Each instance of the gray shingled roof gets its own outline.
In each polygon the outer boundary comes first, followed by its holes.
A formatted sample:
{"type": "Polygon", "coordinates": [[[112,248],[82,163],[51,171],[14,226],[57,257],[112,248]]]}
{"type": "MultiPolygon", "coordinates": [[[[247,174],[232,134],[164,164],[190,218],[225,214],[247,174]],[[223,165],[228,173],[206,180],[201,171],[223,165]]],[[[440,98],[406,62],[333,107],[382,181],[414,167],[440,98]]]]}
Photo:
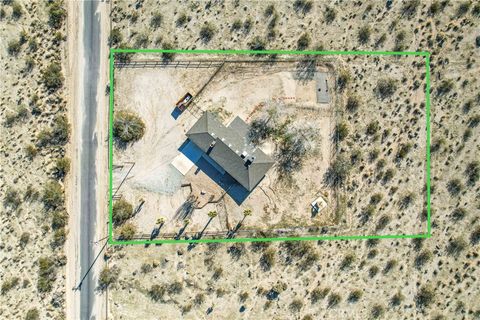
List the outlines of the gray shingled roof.
{"type": "Polygon", "coordinates": [[[253,190],[273,165],[274,161],[261,150],[250,143],[248,137],[248,125],[240,118],[237,116],[227,128],[220,122],[216,118],[212,113],[205,112],[186,134],[188,138],[207,154],[239,183],[249,191],[253,190]],[[209,150],[213,142],[214,146],[209,150]]]}

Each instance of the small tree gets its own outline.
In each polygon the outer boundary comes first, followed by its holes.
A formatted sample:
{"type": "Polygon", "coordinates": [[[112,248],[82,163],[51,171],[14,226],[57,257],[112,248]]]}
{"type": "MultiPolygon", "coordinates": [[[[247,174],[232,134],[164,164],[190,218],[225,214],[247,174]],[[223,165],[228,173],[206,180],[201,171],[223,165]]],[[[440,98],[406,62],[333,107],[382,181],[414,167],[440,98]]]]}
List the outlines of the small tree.
{"type": "Polygon", "coordinates": [[[8,42],[7,49],[8,54],[9,54],[16,57],[19,53],[21,49],[21,44],[19,40],[13,40],[8,42]]]}
{"type": "Polygon", "coordinates": [[[148,291],[148,293],[151,299],[155,301],[159,301],[164,298],[163,297],[165,294],[167,290],[165,286],[163,285],[155,284],[151,286],[151,287],[148,291]]]}
{"type": "Polygon", "coordinates": [[[177,19],[176,21],[176,25],[177,27],[181,27],[183,26],[187,23],[188,19],[187,15],[185,13],[181,13],[177,19]]]}
{"type": "Polygon", "coordinates": [[[20,19],[23,14],[23,10],[21,4],[14,2],[12,5],[12,17],[15,21],[16,20],[20,19]]]}
{"type": "Polygon", "coordinates": [[[133,207],[129,202],[122,198],[114,203],[112,209],[112,218],[113,224],[118,226],[118,225],[122,224],[126,221],[133,216],[133,207]]]}
{"type": "Polygon", "coordinates": [[[349,83],[351,79],[351,75],[350,74],[347,70],[343,69],[339,72],[337,79],[336,84],[337,82],[337,87],[339,91],[343,91],[346,87],[348,83],[349,83]]]}
{"type": "Polygon", "coordinates": [[[348,95],[347,101],[345,107],[347,111],[352,112],[352,113],[357,111],[360,105],[360,100],[358,96],[354,95],[350,95],[349,97],[348,95]]]}
{"type": "Polygon", "coordinates": [[[137,115],[131,112],[123,110],[116,112],[113,126],[113,132],[114,136],[120,143],[125,144],[137,141],[142,138],[145,132],[145,125],[142,119],[137,115]]]}
{"type": "Polygon", "coordinates": [[[419,291],[415,297],[415,301],[417,306],[419,309],[423,309],[429,305],[430,305],[434,297],[434,293],[431,289],[426,287],[422,287],[419,291]]]}
{"type": "Polygon", "coordinates": [[[32,308],[28,310],[25,317],[25,320],[38,320],[40,319],[40,315],[38,309],[36,308],[32,308]]]}
{"type": "Polygon", "coordinates": [[[56,273],[54,260],[49,257],[41,257],[38,261],[39,268],[38,275],[38,279],[37,288],[39,292],[49,292],[53,289],[53,284],[56,278],[56,273]]]}
{"type": "Polygon", "coordinates": [[[331,8],[332,7],[328,7],[325,9],[324,16],[325,22],[328,24],[332,23],[334,21],[336,17],[336,13],[335,9],[331,8]]]}
{"type": "Polygon", "coordinates": [[[360,290],[353,290],[349,295],[347,299],[348,302],[350,303],[354,303],[358,302],[363,295],[363,292],[360,290]]]}
{"type": "Polygon", "coordinates": [[[119,28],[113,28],[109,37],[109,42],[111,46],[115,46],[123,41],[123,38],[121,32],[119,28]]]}

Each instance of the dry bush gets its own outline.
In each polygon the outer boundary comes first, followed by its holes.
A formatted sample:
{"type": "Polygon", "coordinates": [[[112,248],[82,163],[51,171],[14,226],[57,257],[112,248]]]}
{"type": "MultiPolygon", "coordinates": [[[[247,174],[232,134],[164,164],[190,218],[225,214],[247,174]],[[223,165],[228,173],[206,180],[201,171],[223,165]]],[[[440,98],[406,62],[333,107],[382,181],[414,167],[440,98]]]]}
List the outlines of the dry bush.
{"type": "Polygon", "coordinates": [[[122,110],[115,113],[115,117],[113,125],[113,134],[115,139],[121,144],[125,144],[137,141],[142,138],[145,132],[145,125],[142,119],[137,115],[131,112],[122,110]]]}
{"type": "Polygon", "coordinates": [[[113,224],[117,226],[121,224],[122,224],[133,216],[133,206],[129,202],[122,198],[114,203],[112,209],[112,220],[113,224]]]}
{"type": "Polygon", "coordinates": [[[104,290],[110,286],[111,286],[117,282],[119,277],[119,269],[116,267],[108,268],[110,267],[105,266],[100,273],[98,280],[98,285],[100,289],[100,290],[104,290]]]}

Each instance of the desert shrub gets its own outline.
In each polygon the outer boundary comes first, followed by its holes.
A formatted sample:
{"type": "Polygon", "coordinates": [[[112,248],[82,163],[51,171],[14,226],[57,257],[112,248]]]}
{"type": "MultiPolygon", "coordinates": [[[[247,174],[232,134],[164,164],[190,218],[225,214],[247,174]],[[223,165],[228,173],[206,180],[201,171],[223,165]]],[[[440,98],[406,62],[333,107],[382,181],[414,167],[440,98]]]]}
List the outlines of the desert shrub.
{"type": "Polygon", "coordinates": [[[437,95],[442,96],[447,94],[454,88],[454,84],[453,80],[449,79],[445,80],[443,80],[440,84],[437,89],[437,95]]]}
{"type": "Polygon", "coordinates": [[[134,224],[130,223],[125,223],[124,225],[119,228],[118,233],[119,234],[118,239],[123,240],[129,240],[133,239],[136,233],[136,227],[134,224]]]}
{"type": "Polygon", "coordinates": [[[241,29],[242,25],[242,24],[241,20],[237,19],[232,23],[231,29],[233,30],[231,31],[237,31],[241,29]]]}
{"type": "Polygon", "coordinates": [[[351,75],[350,74],[347,70],[343,69],[339,72],[336,82],[337,86],[337,89],[338,87],[339,91],[343,91],[346,87],[348,83],[349,83],[351,79],[351,75]]]}
{"type": "Polygon", "coordinates": [[[135,46],[141,48],[149,47],[148,46],[150,41],[149,36],[147,33],[142,33],[138,34],[135,40],[135,46]]]}
{"type": "Polygon", "coordinates": [[[383,316],[385,312],[385,310],[383,306],[376,304],[372,307],[372,308],[370,313],[372,318],[375,319],[377,319],[383,316]]]}
{"type": "Polygon", "coordinates": [[[347,111],[352,112],[352,113],[357,111],[360,105],[360,100],[358,96],[354,95],[349,95],[347,99],[347,101],[345,107],[347,111]]]}
{"type": "Polygon", "coordinates": [[[203,42],[206,43],[210,42],[213,37],[215,33],[215,28],[210,23],[206,23],[205,26],[204,24],[200,30],[200,37],[203,42]]]}
{"type": "Polygon", "coordinates": [[[278,281],[272,288],[265,293],[267,300],[271,301],[272,300],[278,299],[278,296],[287,289],[287,284],[281,281],[278,281]]]}
{"type": "Polygon", "coordinates": [[[181,13],[177,19],[176,22],[176,26],[179,27],[183,26],[187,23],[188,19],[187,15],[185,13],[181,13]]]}
{"type": "Polygon", "coordinates": [[[451,217],[453,221],[458,221],[463,220],[467,213],[467,211],[463,208],[455,208],[452,213],[451,217]]]}
{"type": "Polygon", "coordinates": [[[4,204],[5,207],[8,207],[13,209],[17,209],[20,205],[22,201],[21,200],[19,192],[15,189],[11,187],[8,187],[5,193],[4,204]]]}
{"type": "MultiPolygon", "coordinates": [[[[175,53],[173,52],[162,52],[162,60],[165,61],[170,61],[174,59],[175,53]]],[[[164,42],[162,45],[162,49],[165,50],[171,50],[175,49],[174,45],[169,42],[164,42]]]]}
{"type": "Polygon", "coordinates": [[[377,94],[381,99],[385,99],[391,97],[395,92],[397,88],[397,84],[395,80],[390,78],[382,78],[384,79],[380,79],[377,83],[376,90],[377,94]]]}
{"type": "Polygon", "coordinates": [[[303,301],[299,299],[294,299],[289,305],[289,310],[293,313],[299,313],[303,307],[303,301]]]}
{"type": "Polygon", "coordinates": [[[333,137],[333,140],[336,142],[340,142],[344,140],[348,135],[349,131],[348,125],[344,122],[341,122],[336,125],[333,137]]]}
{"type": "Polygon", "coordinates": [[[157,11],[158,12],[154,12],[150,21],[150,26],[156,29],[160,27],[163,20],[163,17],[161,13],[157,11]]]}
{"type": "Polygon", "coordinates": [[[221,276],[223,273],[223,269],[220,267],[217,268],[216,267],[212,276],[213,279],[218,280],[221,276]]]}
{"type": "Polygon", "coordinates": [[[468,125],[470,128],[474,128],[478,126],[480,123],[480,114],[478,114],[471,116],[468,120],[468,125]]]}
{"type": "Polygon", "coordinates": [[[382,178],[383,182],[385,183],[391,181],[395,175],[395,170],[390,168],[386,170],[382,178]]]}
{"type": "Polygon", "coordinates": [[[480,227],[476,227],[476,229],[472,231],[470,238],[470,241],[472,245],[476,245],[477,244],[480,242],[480,227]]]}
{"type": "Polygon", "coordinates": [[[328,298],[327,301],[328,301],[327,306],[327,308],[332,309],[330,308],[335,308],[341,301],[341,297],[339,294],[335,293],[331,293],[328,298]]]}
{"type": "Polygon", "coordinates": [[[406,47],[405,41],[407,34],[405,30],[401,30],[396,34],[394,42],[394,51],[403,51],[407,48],[406,47]]]}
{"type": "Polygon", "coordinates": [[[260,265],[264,271],[267,271],[271,269],[275,264],[275,258],[276,252],[274,248],[268,248],[262,255],[260,259],[260,265]]]}
{"type": "Polygon", "coordinates": [[[313,304],[323,299],[327,296],[330,291],[330,288],[324,288],[322,289],[318,288],[314,288],[310,294],[310,298],[313,304]]]}
{"type": "Polygon", "coordinates": [[[155,301],[159,301],[162,300],[166,292],[167,291],[165,285],[153,284],[148,291],[148,293],[151,299],[155,301]]]}
{"type": "Polygon", "coordinates": [[[66,211],[64,210],[57,210],[59,211],[54,211],[52,215],[52,227],[55,231],[57,229],[64,228],[65,227],[67,223],[68,215],[66,211]]]}
{"type": "Polygon", "coordinates": [[[297,42],[297,46],[298,50],[305,50],[310,44],[310,38],[308,34],[306,33],[305,33],[301,35],[297,42]]]}
{"type": "Polygon", "coordinates": [[[23,249],[28,243],[30,238],[30,233],[28,232],[23,232],[21,236],[20,235],[19,243],[20,241],[20,245],[23,249]]]}
{"type": "Polygon", "coordinates": [[[272,16],[275,12],[275,6],[273,4],[269,4],[271,5],[268,5],[264,12],[264,16],[268,18],[268,17],[272,16]]]}
{"type": "Polygon", "coordinates": [[[296,12],[305,14],[309,12],[312,8],[313,4],[311,0],[295,0],[293,4],[293,7],[296,12]]]}
{"type": "Polygon", "coordinates": [[[416,295],[415,298],[415,302],[418,308],[422,309],[430,305],[434,298],[434,293],[431,289],[426,287],[422,287],[416,295]]]}
{"type": "Polygon", "coordinates": [[[457,13],[456,11],[457,17],[460,17],[466,14],[469,10],[471,6],[471,1],[469,0],[464,1],[460,2],[457,8],[457,13]]]}
{"type": "Polygon", "coordinates": [[[62,87],[64,81],[64,77],[62,73],[62,69],[60,63],[56,62],[52,62],[47,68],[42,71],[42,81],[46,88],[50,90],[57,90],[62,87]]]}
{"type": "Polygon", "coordinates": [[[115,113],[115,117],[113,127],[113,135],[120,143],[124,144],[137,141],[143,137],[145,130],[145,125],[142,119],[137,115],[131,112],[122,110],[115,113]]]}
{"type": "Polygon", "coordinates": [[[358,302],[363,295],[363,292],[360,290],[352,290],[347,298],[347,301],[350,303],[354,303],[358,302]]]}
{"type": "Polygon", "coordinates": [[[49,3],[48,7],[49,21],[49,25],[55,29],[59,29],[61,26],[65,18],[67,13],[63,6],[63,1],[61,0],[57,0],[49,3]]]}
{"type": "Polygon", "coordinates": [[[334,161],[330,166],[325,175],[324,179],[327,184],[331,186],[336,187],[342,186],[348,177],[351,169],[351,166],[348,160],[344,156],[340,155],[334,161]]]}
{"type": "Polygon", "coordinates": [[[54,210],[58,209],[63,206],[64,202],[64,194],[62,186],[58,182],[51,180],[45,184],[42,196],[42,201],[45,207],[45,208],[54,210]]]}
{"type": "Polygon", "coordinates": [[[349,269],[352,265],[355,259],[355,256],[352,254],[347,254],[343,259],[340,264],[339,268],[343,271],[349,269]]]}
{"type": "Polygon", "coordinates": [[[412,147],[412,144],[410,143],[403,143],[401,144],[400,144],[399,148],[397,151],[396,157],[396,161],[400,161],[406,158],[407,155],[410,151],[412,147]]]}
{"type": "Polygon", "coordinates": [[[396,260],[389,260],[386,264],[382,272],[382,273],[386,275],[387,274],[398,264],[396,260]]]}
{"type": "Polygon", "coordinates": [[[336,17],[336,13],[335,9],[331,8],[332,7],[327,7],[325,10],[324,14],[324,18],[326,23],[329,24],[334,21],[336,17]]]}
{"type": "Polygon", "coordinates": [[[417,269],[421,269],[427,262],[431,260],[432,256],[431,252],[427,250],[423,250],[419,255],[418,254],[414,261],[414,264],[417,269]]]}
{"type": "Polygon", "coordinates": [[[0,20],[3,20],[6,16],[6,12],[4,8],[2,6],[0,9],[0,20]]]}
{"type": "Polygon", "coordinates": [[[115,267],[111,268],[105,266],[100,273],[98,280],[98,285],[101,290],[104,290],[110,286],[116,283],[119,277],[119,269],[115,267]]]}
{"type": "Polygon", "coordinates": [[[408,192],[404,195],[403,195],[399,202],[399,205],[400,209],[404,210],[404,209],[408,208],[415,199],[416,198],[415,194],[411,192],[408,192]]]}
{"type": "Polygon", "coordinates": [[[375,277],[378,273],[379,272],[379,268],[376,266],[371,266],[368,270],[368,276],[371,278],[375,277]]]}
{"type": "Polygon", "coordinates": [[[67,233],[65,228],[60,228],[56,230],[55,231],[53,237],[52,246],[53,248],[57,248],[63,246],[66,240],[67,233]]]}
{"type": "Polygon", "coordinates": [[[6,293],[10,290],[17,286],[20,280],[20,278],[16,277],[10,277],[12,278],[5,279],[2,284],[1,289],[1,293],[2,295],[6,293]]]}
{"type": "Polygon", "coordinates": [[[70,159],[66,157],[62,157],[64,158],[59,158],[55,161],[54,174],[56,178],[62,179],[67,175],[70,170],[70,159]]]}
{"type": "Polygon", "coordinates": [[[15,21],[16,20],[20,19],[23,14],[23,10],[21,4],[14,2],[12,5],[12,17],[15,21]]]}
{"type": "Polygon", "coordinates": [[[195,297],[193,303],[194,301],[194,304],[198,306],[203,304],[205,301],[205,294],[201,293],[198,293],[195,297]]]}
{"type": "Polygon", "coordinates": [[[377,205],[382,199],[383,198],[382,194],[379,193],[375,193],[377,194],[372,195],[370,200],[370,204],[377,205]]]}
{"type": "Polygon", "coordinates": [[[380,125],[378,121],[371,121],[367,126],[366,130],[366,134],[371,135],[373,135],[377,133],[380,128],[380,125]]]}
{"type": "Polygon", "coordinates": [[[299,263],[298,265],[300,270],[304,271],[307,270],[313,266],[320,258],[319,254],[317,252],[313,252],[309,251],[299,263]]]}
{"type": "Polygon", "coordinates": [[[35,65],[35,62],[33,58],[29,56],[25,58],[25,64],[24,71],[27,72],[31,72],[33,69],[35,65]]]}
{"type": "Polygon", "coordinates": [[[21,49],[21,44],[19,40],[13,40],[8,42],[7,49],[8,54],[9,54],[12,56],[17,56],[19,53],[21,49]]]}
{"type": "Polygon", "coordinates": [[[389,304],[390,306],[395,307],[400,305],[404,299],[404,296],[399,292],[395,293],[390,299],[389,304]]]}
{"type": "MultiPolygon", "coordinates": [[[[130,62],[134,53],[124,52],[118,52],[120,53],[115,53],[114,57],[116,61],[116,62],[121,63],[125,63],[125,64],[130,62]]],[[[130,48],[127,43],[122,42],[118,47],[125,49],[129,49],[130,48]]]]}
{"type": "Polygon", "coordinates": [[[466,242],[463,239],[459,238],[453,238],[455,239],[450,239],[446,248],[447,253],[452,256],[457,257],[460,255],[460,254],[467,246],[466,242]]]}
{"type": "Polygon", "coordinates": [[[403,5],[401,9],[402,15],[408,17],[406,18],[411,18],[416,14],[418,6],[420,5],[420,0],[407,0],[403,5]]]}
{"type": "Polygon", "coordinates": [[[32,201],[38,199],[39,195],[39,193],[32,185],[28,185],[24,194],[23,200],[26,201],[32,201]]]}
{"type": "Polygon", "coordinates": [[[51,257],[42,257],[38,259],[39,270],[38,273],[38,277],[37,288],[39,292],[49,292],[52,290],[56,277],[56,271],[54,261],[51,257]]]}
{"type": "Polygon", "coordinates": [[[112,46],[114,46],[122,42],[123,40],[123,38],[121,32],[119,28],[113,28],[111,31],[109,38],[109,44],[112,46]]]}
{"type": "Polygon", "coordinates": [[[183,288],[182,282],[178,281],[174,281],[168,286],[167,290],[169,294],[179,294],[182,292],[183,288]]]}
{"type": "Polygon", "coordinates": [[[30,51],[33,52],[37,51],[38,47],[38,42],[36,38],[34,37],[33,37],[29,39],[28,46],[30,51]]]}
{"type": "Polygon", "coordinates": [[[32,308],[28,310],[25,317],[25,320],[38,320],[40,319],[40,315],[38,309],[36,308],[32,308]]]}
{"type": "Polygon", "coordinates": [[[447,189],[451,196],[456,196],[460,194],[460,193],[463,189],[463,185],[459,179],[455,178],[447,182],[447,189]]]}
{"type": "Polygon", "coordinates": [[[26,106],[22,104],[23,105],[18,106],[15,112],[9,113],[6,116],[5,126],[10,126],[14,124],[16,122],[20,120],[24,120],[29,116],[29,112],[26,106]]]}
{"type": "Polygon", "coordinates": [[[358,39],[361,44],[365,44],[368,43],[369,39],[370,39],[371,31],[370,27],[367,25],[360,27],[358,34],[358,39]]]}
{"type": "Polygon", "coordinates": [[[250,18],[248,18],[244,21],[243,26],[243,32],[244,34],[248,34],[251,30],[253,23],[252,19],[250,18]]]}
{"type": "Polygon", "coordinates": [[[112,209],[112,220],[114,225],[119,225],[123,223],[133,216],[133,206],[129,202],[122,198],[114,203],[112,209]]]}
{"type": "Polygon", "coordinates": [[[236,243],[228,247],[227,251],[230,255],[232,259],[238,260],[245,252],[245,245],[242,243],[236,243]]]}
{"type": "Polygon", "coordinates": [[[254,38],[252,42],[249,43],[249,46],[250,50],[261,51],[265,50],[266,49],[266,45],[265,41],[260,38],[258,36],[254,38]]]}
{"type": "Polygon", "coordinates": [[[480,178],[480,161],[473,161],[469,163],[468,163],[466,168],[465,169],[465,175],[467,178],[467,183],[470,185],[474,185],[480,178]]]}

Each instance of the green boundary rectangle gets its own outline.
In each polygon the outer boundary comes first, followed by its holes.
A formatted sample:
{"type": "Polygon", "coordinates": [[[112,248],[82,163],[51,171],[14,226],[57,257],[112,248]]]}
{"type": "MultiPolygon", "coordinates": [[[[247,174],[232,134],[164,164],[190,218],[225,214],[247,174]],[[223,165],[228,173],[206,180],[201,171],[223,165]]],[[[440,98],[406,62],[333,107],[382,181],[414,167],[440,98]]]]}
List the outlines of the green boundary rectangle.
{"type": "Polygon", "coordinates": [[[194,243],[233,242],[287,241],[310,240],[354,240],[377,239],[397,239],[430,238],[431,234],[430,171],[430,52],[411,52],[407,51],[403,52],[375,51],[298,51],[264,50],[260,51],[252,50],[173,50],[151,49],[110,49],[110,63],[109,67],[110,83],[109,116],[109,200],[108,244],[113,245],[141,244],[194,243]],[[426,111],[426,172],[427,170],[426,183],[427,221],[427,229],[426,233],[416,234],[380,235],[327,236],[293,237],[259,238],[241,238],[219,239],[175,240],[176,239],[140,240],[129,240],[121,241],[113,239],[112,207],[113,201],[113,119],[114,93],[114,53],[175,53],[198,54],[276,54],[303,55],[397,55],[420,56],[425,57],[426,87],[425,95],[426,111]]]}

